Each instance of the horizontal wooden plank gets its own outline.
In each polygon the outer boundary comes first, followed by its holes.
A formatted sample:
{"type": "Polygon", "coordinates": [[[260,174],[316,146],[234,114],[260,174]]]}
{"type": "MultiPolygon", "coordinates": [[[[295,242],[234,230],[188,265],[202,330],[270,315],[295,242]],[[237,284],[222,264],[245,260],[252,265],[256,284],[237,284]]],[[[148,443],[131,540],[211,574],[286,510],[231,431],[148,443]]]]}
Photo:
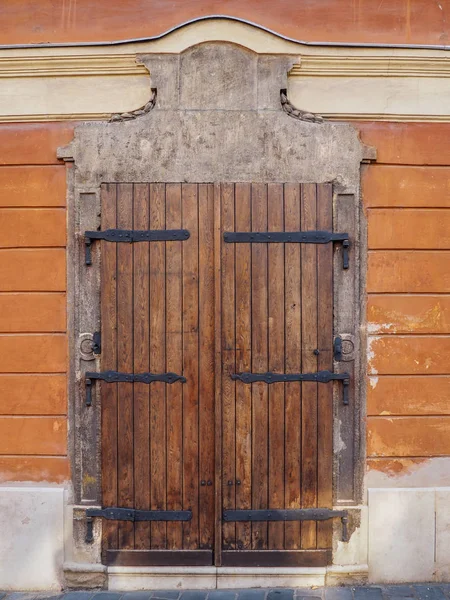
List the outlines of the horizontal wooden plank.
{"type": "Polygon", "coordinates": [[[402,458],[371,458],[367,459],[367,467],[368,471],[377,471],[385,474],[391,477],[397,477],[403,475],[407,475],[415,471],[420,468],[422,464],[426,463],[430,459],[425,457],[417,458],[402,458]]]}
{"type": "Polygon", "coordinates": [[[19,375],[0,375],[0,414],[5,415],[64,415],[67,411],[67,383],[66,376],[61,374],[50,375],[26,374],[19,375]]]}
{"type": "Polygon", "coordinates": [[[450,376],[370,376],[367,391],[367,414],[371,416],[408,415],[431,415],[450,414],[450,376]]]}
{"type": "Polygon", "coordinates": [[[0,207],[32,207],[47,206],[64,207],[66,203],[66,170],[63,165],[49,166],[4,166],[0,167],[0,207]]]}
{"type": "Polygon", "coordinates": [[[395,335],[391,336],[369,337],[368,343],[369,349],[368,353],[369,359],[368,363],[369,373],[374,375],[381,374],[391,375],[412,374],[424,374],[428,375],[441,374],[450,374],[450,336],[404,336],[395,335]]]}
{"type": "Polygon", "coordinates": [[[66,291],[66,257],[64,249],[56,248],[48,249],[0,249],[0,291],[66,291]]]}
{"type": "Polygon", "coordinates": [[[48,293],[0,293],[0,333],[9,333],[30,332],[28,333],[63,332],[66,330],[66,296],[64,292],[48,293]]]}
{"type": "Polygon", "coordinates": [[[330,564],[331,556],[331,550],[323,549],[317,550],[302,550],[294,551],[276,550],[234,551],[222,551],[222,566],[261,567],[318,567],[330,564]]]}
{"type": "Polygon", "coordinates": [[[450,145],[448,141],[450,137],[450,123],[406,123],[384,122],[367,122],[355,124],[361,133],[361,139],[366,144],[377,148],[377,163],[412,165],[441,165],[446,166],[450,165],[450,145]]]}
{"type": "Polygon", "coordinates": [[[362,194],[364,205],[368,207],[450,207],[450,167],[378,165],[374,164],[365,167],[362,171],[362,194]]]}
{"type": "Polygon", "coordinates": [[[111,566],[150,566],[154,565],[179,566],[209,566],[213,565],[213,554],[211,550],[113,550],[107,550],[106,563],[111,566]]]}
{"type": "Polygon", "coordinates": [[[394,418],[382,417],[369,417],[367,421],[367,456],[415,456],[419,457],[426,456],[440,456],[450,454],[450,417],[443,416],[439,417],[398,417],[394,418]]]}
{"type": "Polygon", "coordinates": [[[450,293],[450,251],[435,251],[379,250],[369,252],[368,257],[367,291],[371,292],[408,293],[450,293]]]}
{"type": "Polygon", "coordinates": [[[443,334],[450,333],[450,296],[441,294],[434,295],[388,294],[368,295],[367,310],[367,320],[370,333],[432,333],[443,334]]]}
{"type": "Polygon", "coordinates": [[[66,243],[66,217],[65,210],[60,208],[49,209],[47,208],[0,208],[0,248],[37,247],[41,246],[50,247],[63,247],[66,243]]]}
{"type": "Polygon", "coordinates": [[[0,335],[0,372],[5,373],[64,373],[67,369],[67,340],[65,335],[57,334],[50,334],[18,335],[11,334],[9,335],[0,335]]]}
{"type": "Polygon", "coordinates": [[[58,147],[67,145],[73,139],[73,135],[75,123],[55,122],[51,123],[6,123],[0,126],[0,165],[32,165],[63,164],[57,158],[56,152],[58,147]]]}
{"type": "Polygon", "coordinates": [[[63,483],[70,480],[70,463],[67,457],[51,456],[0,456],[0,483],[15,482],[38,482],[63,483]]]}
{"type": "Polygon", "coordinates": [[[67,421],[65,417],[3,417],[0,417],[0,454],[29,455],[55,455],[64,456],[67,452],[67,421]]]}
{"type": "Polygon", "coordinates": [[[450,210],[389,208],[385,209],[368,209],[368,249],[450,249],[450,210]]]}

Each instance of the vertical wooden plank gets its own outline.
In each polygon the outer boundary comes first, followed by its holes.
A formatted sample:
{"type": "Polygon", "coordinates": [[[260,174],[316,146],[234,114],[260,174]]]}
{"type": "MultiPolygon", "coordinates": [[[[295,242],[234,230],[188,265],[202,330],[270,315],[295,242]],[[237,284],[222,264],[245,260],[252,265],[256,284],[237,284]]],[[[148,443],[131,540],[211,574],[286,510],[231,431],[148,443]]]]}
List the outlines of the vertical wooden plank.
{"type": "MultiPolygon", "coordinates": [[[[285,355],[284,304],[285,287],[284,276],[284,244],[268,244],[268,370],[277,373],[285,373],[284,359],[285,355]]],[[[284,455],[285,422],[284,383],[276,383],[269,386],[268,410],[269,418],[269,476],[268,480],[269,508],[285,508],[284,485],[284,472],[285,468],[284,455]]],[[[284,197],[282,184],[268,184],[268,231],[283,231],[284,225],[284,197]]],[[[269,523],[268,530],[268,548],[273,549],[284,549],[284,523],[269,523]]]]}
{"type": "MultiPolygon", "coordinates": [[[[313,244],[303,244],[301,260],[302,294],[302,372],[317,372],[317,356],[313,353],[317,348],[317,246],[313,244]]],[[[302,388],[302,507],[307,508],[317,506],[317,384],[312,382],[303,382],[302,388]]],[[[302,184],[301,226],[303,231],[317,229],[316,222],[316,184],[302,184]]],[[[302,524],[302,541],[301,548],[316,548],[316,524],[313,520],[302,524]]]]}
{"type": "MultiPolygon", "coordinates": [[[[166,361],[167,371],[182,374],[183,370],[182,353],[182,254],[183,250],[181,241],[175,241],[166,244],[166,361]]],[[[183,505],[182,490],[182,450],[183,444],[182,433],[183,429],[182,384],[167,385],[166,398],[167,406],[166,410],[167,426],[167,510],[181,510],[183,505]]],[[[166,229],[180,229],[182,224],[181,184],[166,184],[166,229]]],[[[182,549],[182,523],[167,522],[167,549],[182,549]]]]}
{"type": "MultiPolygon", "coordinates": [[[[139,243],[134,245],[133,291],[134,289],[133,341],[134,373],[149,372],[149,243],[139,243]]],[[[134,477],[135,505],[136,509],[148,510],[150,506],[150,469],[149,434],[149,385],[137,383],[134,386],[134,477]]],[[[133,200],[133,229],[142,230],[149,229],[149,184],[135,184],[133,200]]],[[[135,549],[149,549],[150,537],[150,522],[135,522],[135,549]]]]}
{"type": "MultiPolygon", "coordinates": [[[[222,308],[222,419],[223,435],[222,458],[222,483],[223,505],[224,510],[235,508],[235,484],[236,474],[235,451],[236,435],[235,394],[236,384],[230,377],[235,372],[235,262],[236,244],[224,243],[222,250],[222,290],[224,294],[222,308]]],[[[234,221],[235,207],[234,184],[222,184],[222,226],[224,232],[234,231],[234,221]]],[[[235,549],[236,528],[235,523],[223,523],[223,549],[235,549]]]]}
{"type": "MultiPolygon", "coordinates": [[[[235,254],[236,304],[236,372],[251,372],[251,244],[239,244],[235,254]]],[[[236,486],[236,509],[250,509],[252,500],[251,492],[252,488],[252,458],[251,435],[251,386],[236,384],[236,391],[236,455],[236,480],[242,482],[236,486]]],[[[251,188],[249,183],[237,183],[235,187],[235,225],[236,231],[251,231],[251,188]]],[[[236,543],[237,549],[251,549],[251,523],[240,522],[236,524],[236,543]]]]}
{"type": "MultiPolygon", "coordinates": [[[[285,373],[301,373],[301,270],[300,265],[302,244],[286,244],[285,249],[285,373]]],[[[301,382],[292,382],[285,384],[285,508],[295,509],[301,507],[301,382]]],[[[296,184],[285,184],[285,231],[300,231],[300,186],[296,184]]],[[[297,522],[285,523],[285,549],[299,549],[301,542],[301,524],[297,522]]]]}
{"type": "Polygon", "coordinates": [[[214,561],[216,566],[222,566],[222,516],[223,504],[221,491],[222,487],[222,392],[221,387],[222,355],[221,348],[222,298],[221,275],[222,260],[221,256],[223,244],[222,239],[221,210],[221,184],[214,184],[214,304],[215,328],[214,332],[215,342],[215,363],[214,367],[215,381],[215,408],[214,412],[215,418],[214,422],[215,440],[215,501],[214,508],[215,516],[214,561]]]}
{"type": "MultiPolygon", "coordinates": [[[[318,348],[320,352],[318,359],[318,370],[333,370],[333,358],[332,354],[333,338],[333,244],[318,245],[317,252],[318,294],[318,348]]],[[[332,436],[333,414],[333,383],[318,385],[318,465],[317,469],[318,477],[317,502],[320,507],[332,507],[332,465],[333,457],[332,436]]],[[[317,229],[322,230],[333,231],[332,215],[332,184],[319,184],[317,188],[317,229]]],[[[331,548],[332,538],[332,520],[317,523],[317,548],[331,548]]]]}
{"type": "MultiPolygon", "coordinates": [[[[165,258],[165,242],[152,242],[150,254],[150,371],[156,373],[166,372],[165,351],[165,274],[166,269],[165,258]]],[[[155,510],[164,510],[166,506],[166,407],[165,397],[166,384],[162,382],[155,382],[151,384],[150,398],[150,442],[151,468],[151,508],[155,510]]],[[[165,229],[165,184],[150,184],[150,229],[165,229]]],[[[151,527],[151,541],[153,549],[164,549],[166,545],[166,522],[152,522],[151,527]]]]}
{"type": "MultiPolygon", "coordinates": [[[[115,244],[101,241],[101,315],[102,349],[101,362],[102,370],[117,370],[117,322],[116,301],[117,297],[116,280],[117,259],[116,254],[117,248],[115,244]]],[[[103,384],[101,388],[102,423],[101,432],[102,464],[102,506],[116,506],[118,502],[117,493],[117,470],[118,466],[117,445],[117,384],[103,384]]],[[[117,227],[117,189],[115,184],[103,184],[101,188],[101,225],[103,230],[117,227]]],[[[118,548],[118,523],[106,520],[102,524],[103,540],[103,550],[118,548]]]]}
{"type": "Polygon", "coordinates": [[[199,188],[199,325],[200,345],[199,388],[199,479],[207,483],[199,488],[199,540],[200,548],[208,549],[212,548],[214,524],[214,486],[212,485],[214,473],[214,438],[212,425],[214,421],[214,259],[213,184],[201,184],[199,188]]]}
{"type": "Polygon", "coordinates": [[[187,380],[183,387],[183,508],[193,510],[193,517],[191,521],[183,524],[183,548],[188,549],[194,549],[198,547],[199,534],[198,527],[199,522],[198,517],[198,449],[199,445],[198,414],[198,400],[199,338],[198,331],[199,323],[198,312],[199,308],[198,285],[198,186],[194,184],[182,184],[183,223],[182,227],[190,231],[190,238],[183,242],[183,373],[187,380]]]}
{"type": "MultiPolygon", "coordinates": [[[[133,244],[116,244],[117,252],[117,308],[118,312],[117,327],[117,367],[120,372],[132,373],[133,367],[133,244]]],[[[118,384],[118,483],[118,504],[122,507],[134,507],[133,446],[133,384],[123,382],[118,384]]],[[[133,221],[133,184],[123,184],[117,185],[117,227],[121,229],[131,229],[133,221]]],[[[119,549],[134,549],[134,523],[121,521],[119,525],[119,549]]]]}
{"type": "MultiPolygon", "coordinates": [[[[268,315],[267,244],[255,243],[252,247],[252,371],[256,373],[268,371],[268,315]]],[[[252,508],[257,509],[268,509],[268,387],[266,383],[259,382],[252,384],[252,508]]],[[[267,231],[267,184],[252,184],[252,231],[267,231]]],[[[267,549],[268,533],[268,523],[252,523],[252,549],[267,549]]]]}

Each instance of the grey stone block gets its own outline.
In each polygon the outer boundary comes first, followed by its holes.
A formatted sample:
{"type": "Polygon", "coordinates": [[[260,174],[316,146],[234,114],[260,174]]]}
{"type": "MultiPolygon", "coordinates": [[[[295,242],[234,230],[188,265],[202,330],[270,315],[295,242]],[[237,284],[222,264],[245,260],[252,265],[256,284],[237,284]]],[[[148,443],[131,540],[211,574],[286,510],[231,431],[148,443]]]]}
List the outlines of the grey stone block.
{"type": "Polygon", "coordinates": [[[268,591],[265,589],[246,589],[242,590],[237,590],[237,600],[264,600],[268,591]]]}
{"type": "Polygon", "coordinates": [[[353,587],[354,600],[382,600],[383,597],[381,588],[377,587],[353,587]]]}
{"type": "Polygon", "coordinates": [[[237,596],[236,592],[228,590],[214,590],[210,592],[209,592],[207,600],[236,600],[236,596],[237,596]]]}
{"type": "Polygon", "coordinates": [[[416,595],[419,600],[448,600],[442,588],[438,586],[434,585],[413,585],[416,595]]]}
{"type": "Polygon", "coordinates": [[[206,597],[208,593],[208,591],[204,590],[190,590],[182,593],[181,598],[181,600],[206,600],[206,597]]]}
{"type": "Polygon", "coordinates": [[[175,590],[155,590],[151,595],[152,600],[153,599],[164,600],[177,600],[182,592],[175,590]]]}
{"type": "Polygon", "coordinates": [[[268,594],[267,596],[267,600],[293,600],[294,594],[294,590],[292,589],[271,589],[268,594]]]}
{"type": "Polygon", "coordinates": [[[325,595],[325,600],[352,600],[352,589],[348,587],[332,587],[327,589],[326,587],[324,597],[325,595]]]}

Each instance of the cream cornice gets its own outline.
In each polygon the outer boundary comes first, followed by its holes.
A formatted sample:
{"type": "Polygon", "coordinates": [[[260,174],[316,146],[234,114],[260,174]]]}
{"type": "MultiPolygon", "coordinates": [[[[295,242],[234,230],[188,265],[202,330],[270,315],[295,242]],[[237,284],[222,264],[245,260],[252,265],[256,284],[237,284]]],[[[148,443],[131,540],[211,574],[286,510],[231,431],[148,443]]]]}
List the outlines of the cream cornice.
{"type": "Polygon", "coordinates": [[[416,56],[412,57],[364,56],[311,56],[301,55],[300,64],[294,66],[290,74],[294,76],[363,77],[441,77],[450,78],[450,58],[445,56],[441,58],[416,56]]]}
{"type": "Polygon", "coordinates": [[[111,54],[73,55],[60,54],[53,56],[41,56],[34,53],[27,56],[21,56],[3,57],[0,52],[0,78],[25,77],[51,77],[74,76],[119,75],[132,75],[149,74],[144,66],[136,63],[136,53],[109,55],[111,54]]]}
{"type": "Polygon", "coordinates": [[[207,41],[227,41],[239,44],[259,53],[293,54],[299,60],[290,73],[288,95],[293,105],[308,112],[320,113],[326,118],[345,120],[424,121],[450,122],[450,54],[444,50],[426,49],[313,47],[284,40],[250,25],[233,21],[211,19],[189,25],[155,41],[129,43],[118,46],[79,46],[63,48],[44,47],[0,49],[0,122],[109,119],[112,114],[133,111],[145,105],[151,97],[151,75],[139,61],[139,55],[153,53],[178,53],[193,45],[207,41]]]}

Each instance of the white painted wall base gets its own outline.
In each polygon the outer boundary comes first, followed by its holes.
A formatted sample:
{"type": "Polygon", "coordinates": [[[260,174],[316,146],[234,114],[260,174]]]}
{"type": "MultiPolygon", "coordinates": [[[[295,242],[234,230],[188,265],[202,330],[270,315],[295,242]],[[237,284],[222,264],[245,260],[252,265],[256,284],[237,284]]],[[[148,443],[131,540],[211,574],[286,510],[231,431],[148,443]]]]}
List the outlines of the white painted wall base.
{"type": "Polygon", "coordinates": [[[53,487],[0,486],[0,589],[9,591],[16,590],[61,590],[63,569],[64,525],[64,489],[53,487]]]}
{"type": "Polygon", "coordinates": [[[449,581],[450,571],[450,488],[373,488],[368,490],[369,518],[369,581],[373,583],[394,583],[436,581],[449,581]]]}
{"type": "Polygon", "coordinates": [[[122,591],[135,591],[149,589],[210,589],[274,587],[284,587],[288,588],[307,587],[330,585],[341,585],[345,583],[364,583],[367,579],[368,565],[349,565],[337,567],[333,566],[317,568],[255,568],[233,567],[109,567],[107,571],[108,577],[108,589],[122,591]]]}

